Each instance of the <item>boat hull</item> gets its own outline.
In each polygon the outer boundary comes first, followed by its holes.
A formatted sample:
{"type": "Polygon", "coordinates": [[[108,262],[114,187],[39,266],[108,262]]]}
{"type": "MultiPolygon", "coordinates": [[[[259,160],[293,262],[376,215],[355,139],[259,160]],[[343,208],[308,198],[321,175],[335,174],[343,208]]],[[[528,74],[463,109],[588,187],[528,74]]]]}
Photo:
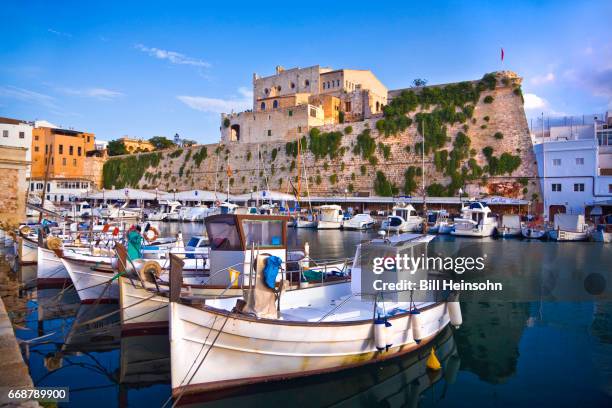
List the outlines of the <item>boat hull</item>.
{"type": "Polygon", "coordinates": [[[521,230],[521,234],[524,238],[531,239],[545,239],[547,236],[547,231],[543,229],[524,227],[521,230]]]}
{"type": "Polygon", "coordinates": [[[86,304],[97,303],[118,303],[119,291],[117,280],[111,265],[113,259],[109,257],[101,257],[96,261],[68,258],[62,257],[61,261],[68,273],[72,281],[82,303],[86,304]]]}
{"type": "Polygon", "coordinates": [[[17,242],[18,244],[17,251],[19,259],[21,265],[31,265],[37,263],[38,255],[38,246],[35,242],[23,237],[19,237],[17,242]]]}
{"type": "Polygon", "coordinates": [[[495,233],[496,227],[492,225],[486,225],[484,226],[478,226],[470,229],[466,229],[455,226],[455,229],[450,233],[456,236],[477,237],[487,237],[491,236],[495,233]]]}
{"type": "Polygon", "coordinates": [[[584,241],[588,239],[588,232],[581,232],[569,231],[559,229],[555,230],[551,230],[549,233],[550,239],[557,241],[584,241]]]}
{"type": "Polygon", "coordinates": [[[498,229],[498,235],[503,238],[507,238],[520,237],[521,235],[521,228],[503,227],[502,227],[498,229]]]}
{"type": "Polygon", "coordinates": [[[37,264],[37,285],[50,287],[55,286],[64,286],[70,281],[70,277],[59,257],[51,250],[44,248],[38,247],[37,264]]]}
{"type": "Polygon", "coordinates": [[[208,391],[267,381],[319,374],[341,370],[376,362],[410,352],[422,346],[435,337],[450,321],[445,303],[437,303],[421,311],[422,341],[417,344],[412,337],[411,320],[413,315],[405,314],[389,318],[394,328],[392,345],[386,352],[377,351],[374,341],[374,326],[372,320],[348,322],[310,323],[248,318],[206,307],[200,309],[173,302],[170,306],[170,321],[172,388],[174,397],[184,393],[208,391]],[[200,361],[205,354],[205,361],[200,361]]]}
{"type": "Polygon", "coordinates": [[[340,229],[342,225],[342,222],[336,221],[329,221],[319,220],[316,228],[321,230],[326,229],[340,229]]]}

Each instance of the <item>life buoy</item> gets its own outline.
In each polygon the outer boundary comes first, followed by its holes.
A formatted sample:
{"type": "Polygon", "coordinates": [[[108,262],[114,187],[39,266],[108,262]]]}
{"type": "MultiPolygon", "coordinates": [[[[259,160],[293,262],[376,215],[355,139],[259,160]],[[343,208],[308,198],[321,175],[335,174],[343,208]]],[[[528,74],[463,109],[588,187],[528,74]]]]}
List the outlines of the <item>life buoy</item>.
{"type": "Polygon", "coordinates": [[[28,225],[24,225],[19,228],[19,232],[23,235],[28,235],[32,231],[31,227],[27,226],[28,225]]]}
{"type": "Polygon", "coordinates": [[[159,231],[153,226],[151,226],[144,234],[144,238],[149,242],[153,242],[157,240],[159,236],[159,231]],[[151,235],[152,233],[152,237],[151,235]]]}

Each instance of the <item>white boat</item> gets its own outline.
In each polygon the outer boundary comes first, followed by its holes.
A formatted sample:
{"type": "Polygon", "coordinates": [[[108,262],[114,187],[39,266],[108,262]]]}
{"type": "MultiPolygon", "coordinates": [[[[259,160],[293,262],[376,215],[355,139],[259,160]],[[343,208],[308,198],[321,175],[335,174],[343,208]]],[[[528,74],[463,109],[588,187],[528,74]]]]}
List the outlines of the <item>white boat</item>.
{"type": "Polygon", "coordinates": [[[127,200],[122,206],[119,206],[107,204],[102,204],[98,207],[93,209],[93,215],[100,218],[105,219],[115,220],[134,219],[140,218],[141,214],[141,210],[136,208],[127,208],[128,202],[127,200]]]}
{"type": "Polygon", "coordinates": [[[148,214],[147,219],[151,221],[162,221],[166,220],[169,214],[177,213],[179,208],[181,207],[181,203],[177,201],[169,200],[160,200],[159,202],[160,206],[157,210],[153,212],[148,214]]]}
{"type": "Polygon", "coordinates": [[[70,277],[63,264],[53,250],[38,246],[37,249],[38,253],[37,266],[37,286],[49,287],[62,286],[66,285],[70,281],[70,277]]]}
{"type": "Polygon", "coordinates": [[[233,203],[229,202],[222,202],[218,207],[218,211],[217,209],[216,213],[225,214],[232,214],[236,213],[236,212],[239,207],[239,206],[233,203]]]}
{"type": "Polygon", "coordinates": [[[548,230],[542,225],[531,225],[523,225],[521,229],[521,234],[523,238],[530,239],[546,239],[548,236],[548,230]]]}
{"type": "Polygon", "coordinates": [[[21,265],[31,265],[37,263],[38,255],[38,233],[34,231],[29,227],[24,226],[19,229],[19,234],[16,241],[14,242],[16,247],[15,250],[21,265]]]}
{"type": "Polygon", "coordinates": [[[212,210],[205,205],[199,205],[191,207],[185,207],[185,211],[182,215],[182,221],[187,222],[195,222],[202,221],[209,215],[211,215],[212,210]]]}
{"type": "Polygon", "coordinates": [[[393,207],[392,214],[388,216],[386,220],[381,223],[381,230],[389,232],[411,232],[418,231],[422,228],[423,222],[423,218],[417,215],[415,208],[411,204],[397,205],[393,207]]]}
{"type": "Polygon", "coordinates": [[[500,237],[505,238],[514,237],[518,237],[522,235],[522,224],[519,215],[511,214],[503,214],[501,224],[498,228],[497,231],[500,237]]]}
{"type": "Polygon", "coordinates": [[[591,228],[585,221],[584,215],[580,214],[555,214],[554,219],[554,228],[548,232],[550,239],[558,241],[582,241],[587,240],[591,232],[591,228]]]}
{"type": "Polygon", "coordinates": [[[355,230],[366,230],[372,228],[376,223],[374,219],[369,214],[365,214],[357,214],[348,220],[344,220],[343,227],[344,229],[355,230]]]}
{"type": "Polygon", "coordinates": [[[72,203],[71,208],[61,211],[61,215],[64,217],[87,218],[92,216],[92,208],[90,204],[86,201],[76,202],[72,203]]]}
{"type": "Polygon", "coordinates": [[[339,205],[321,205],[317,223],[317,229],[340,229],[342,225],[344,216],[342,209],[339,205]]]}
{"type": "Polygon", "coordinates": [[[453,230],[454,226],[453,222],[449,218],[448,214],[446,210],[435,210],[428,213],[428,222],[430,225],[427,232],[434,234],[449,234],[453,230]]]}
{"type": "Polygon", "coordinates": [[[455,218],[454,223],[455,228],[450,234],[458,236],[483,237],[493,236],[498,225],[497,219],[496,217],[486,203],[474,201],[470,203],[462,209],[462,216],[459,218],[455,218]]]}
{"type": "MultiPolygon", "coordinates": [[[[255,284],[238,303],[235,299],[208,299],[204,305],[192,305],[174,301],[170,302],[170,324],[172,393],[175,399],[193,393],[217,390],[238,386],[332,372],[367,364],[372,364],[419,349],[431,341],[450,323],[457,326],[461,324],[460,308],[458,302],[379,302],[362,294],[359,261],[355,261],[351,270],[352,280],[348,282],[331,283],[282,292],[277,305],[276,296],[263,279],[263,270],[269,256],[261,253],[255,259],[253,279],[255,284]]],[[[390,240],[379,240],[386,245],[390,240]]],[[[414,240],[423,237],[412,235],[414,240]]]]}

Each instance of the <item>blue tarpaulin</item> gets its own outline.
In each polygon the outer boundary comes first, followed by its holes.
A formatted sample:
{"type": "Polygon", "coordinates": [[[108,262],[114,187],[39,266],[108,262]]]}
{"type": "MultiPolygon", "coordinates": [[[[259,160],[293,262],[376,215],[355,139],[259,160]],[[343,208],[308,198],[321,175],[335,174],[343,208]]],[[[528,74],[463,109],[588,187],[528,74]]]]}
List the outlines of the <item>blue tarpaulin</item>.
{"type": "Polygon", "coordinates": [[[266,261],[266,265],[263,272],[264,274],[264,280],[266,284],[269,288],[274,289],[275,287],[276,278],[278,274],[282,261],[279,257],[273,256],[269,256],[266,261]]]}

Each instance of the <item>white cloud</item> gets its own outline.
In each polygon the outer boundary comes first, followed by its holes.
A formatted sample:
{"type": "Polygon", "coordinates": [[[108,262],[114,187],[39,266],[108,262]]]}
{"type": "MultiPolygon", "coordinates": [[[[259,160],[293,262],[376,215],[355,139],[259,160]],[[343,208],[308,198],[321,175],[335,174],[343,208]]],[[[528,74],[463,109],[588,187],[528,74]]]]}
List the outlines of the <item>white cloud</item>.
{"type": "Polygon", "coordinates": [[[134,47],[153,57],[164,60],[167,60],[174,64],[189,65],[203,68],[207,68],[211,66],[211,64],[205,61],[187,56],[181,53],[176,52],[152,47],[147,47],[141,44],[138,44],[134,47]]]}
{"type": "Polygon", "coordinates": [[[549,105],[547,100],[532,93],[524,93],[524,106],[525,110],[538,110],[536,109],[542,110],[547,109],[549,105]]]}
{"type": "Polygon", "coordinates": [[[553,82],[555,80],[555,76],[554,73],[550,72],[544,75],[535,76],[531,78],[531,82],[535,85],[540,85],[553,82]]]}
{"type": "Polygon", "coordinates": [[[252,107],[252,102],[253,92],[244,87],[238,88],[239,97],[235,96],[227,99],[213,98],[201,96],[176,96],[179,100],[191,108],[199,111],[211,113],[226,113],[243,111],[252,107]]]}
{"type": "Polygon", "coordinates": [[[58,31],[50,28],[47,31],[57,36],[66,37],[72,37],[72,34],[65,32],[58,31]]]}
{"type": "Polygon", "coordinates": [[[108,89],[102,88],[95,88],[76,89],[72,88],[58,88],[59,91],[70,95],[92,98],[100,100],[107,101],[123,96],[124,94],[120,92],[108,89]]]}
{"type": "Polygon", "coordinates": [[[33,103],[45,106],[51,108],[56,108],[55,98],[48,95],[25,89],[12,86],[2,86],[0,89],[0,97],[6,97],[4,98],[14,99],[25,102],[29,103],[33,103]]]}

